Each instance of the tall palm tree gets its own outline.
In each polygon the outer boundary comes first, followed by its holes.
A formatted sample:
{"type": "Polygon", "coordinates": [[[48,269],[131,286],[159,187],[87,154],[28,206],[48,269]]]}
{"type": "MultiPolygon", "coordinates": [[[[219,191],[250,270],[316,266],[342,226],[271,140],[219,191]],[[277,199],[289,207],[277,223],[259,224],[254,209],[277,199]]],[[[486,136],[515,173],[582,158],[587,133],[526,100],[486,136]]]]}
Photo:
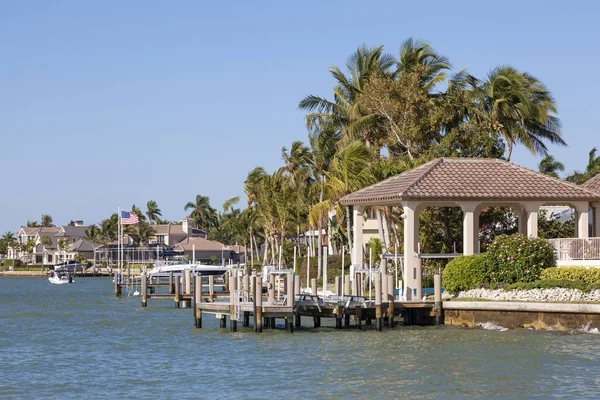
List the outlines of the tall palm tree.
{"type": "Polygon", "coordinates": [[[332,125],[352,139],[361,137],[368,146],[377,140],[372,126],[376,119],[374,115],[365,112],[359,107],[358,99],[371,78],[379,76],[387,76],[391,75],[390,69],[395,63],[393,56],[383,53],[383,46],[368,48],[363,45],[347,59],[346,66],[348,71],[346,76],[338,67],[333,67],[329,70],[336,82],[333,94],[333,101],[314,95],[309,95],[299,102],[299,108],[309,112],[306,117],[307,127],[311,129],[324,130],[326,126],[332,125]]]}
{"type": "Polygon", "coordinates": [[[588,159],[588,163],[586,167],[586,170],[582,172],[578,171],[574,172],[566,178],[566,180],[577,184],[582,184],[596,175],[600,173],[600,156],[596,156],[597,148],[595,147],[589,152],[588,159]]]}
{"type": "Polygon", "coordinates": [[[400,48],[399,56],[393,78],[397,79],[402,74],[419,72],[421,83],[428,91],[433,89],[435,85],[446,81],[446,71],[449,71],[451,67],[449,60],[446,56],[436,53],[431,45],[425,41],[417,40],[410,38],[403,42],[400,48]]]}
{"type": "Polygon", "coordinates": [[[41,218],[41,226],[44,227],[54,227],[53,220],[51,216],[47,214],[43,214],[41,218]]]}
{"type": "Polygon", "coordinates": [[[11,243],[15,241],[16,241],[16,239],[13,232],[8,231],[6,232],[5,232],[0,240],[2,240],[11,243]]]}
{"type": "Polygon", "coordinates": [[[136,214],[138,217],[139,221],[145,221],[146,218],[144,214],[141,209],[134,204],[133,204],[131,208],[131,212],[136,214]]]}
{"type": "Polygon", "coordinates": [[[544,157],[541,161],[539,165],[539,172],[557,178],[559,178],[557,170],[563,172],[565,168],[563,164],[555,159],[553,155],[549,155],[544,157]]]}
{"type": "Polygon", "coordinates": [[[184,211],[192,210],[189,217],[195,220],[196,223],[199,228],[207,231],[211,227],[216,226],[218,219],[217,213],[215,209],[210,206],[209,198],[201,195],[197,195],[195,201],[196,202],[188,202],[184,207],[184,211]]]}
{"type": "Polygon", "coordinates": [[[94,265],[96,262],[96,252],[97,248],[96,244],[101,243],[102,241],[102,232],[100,228],[96,225],[94,224],[95,225],[90,225],[85,231],[85,238],[92,244],[94,255],[94,265]]]}
{"type": "Polygon", "coordinates": [[[510,160],[514,145],[518,143],[522,144],[533,154],[548,155],[548,150],[544,141],[560,145],[567,145],[561,136],[561,124],[559,119],[554,115],[557,111],[555,101],[548,89],[536,78],[526,73],[509,66],[502,66],[492,70],[485,81],[475,88],[481,94],[480,109],[479,115],[486,119],[492,131],[501,133],[507,144],[506,160],[510,160]]]}
{"type": "Polygon", "coordinates": [[[157,202],[153,200],[151,200],[147,202],[147,210],[146,214],[148,218],[148,220],[152,223],[156,223],[157,217],[161,217],[162,215],[161,211],[158,207],[157,202]]]}

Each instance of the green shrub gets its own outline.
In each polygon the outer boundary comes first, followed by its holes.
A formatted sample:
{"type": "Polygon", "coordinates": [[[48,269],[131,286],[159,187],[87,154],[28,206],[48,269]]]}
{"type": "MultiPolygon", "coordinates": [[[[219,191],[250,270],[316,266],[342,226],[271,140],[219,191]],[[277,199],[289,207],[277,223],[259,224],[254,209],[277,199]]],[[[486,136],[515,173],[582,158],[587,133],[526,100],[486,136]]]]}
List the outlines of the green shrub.
{"type": "Polygon", "coordinates": [[[572,267],[554,267],[543,270],[540,276],[541,279],[553,279],[560,280],[579,281],[590,284],[600,285],[600,268],[572,267]]]}
{"type": "Polygon", "coordinates": [[[22,265],[22,261],[18,259],[6,259],[3,261],[3,265],[8,267],[9,266],[19,267],[22,265]]]}
{"type": "Polygon", "coordinates": [[[590,285],[580,281],[576,281],[555,279],[543,279],[530,282],[520,282],[514,283],[504,288],[505,291],[518,290],[545,289],[561,288],[572,289],[577,289],[587,293],[590,289],[590,285]]]}
{"type": "Polygon", "coordinates": [[[443,271],[442,280],[445,291],[451,293],[468,290],[476,288],[478,284],[487,283],[485,267],[485,256],[481,255],[473,255],[471,256],[460,256],[454,259],[447,264],[443,271]]]}
{"type": "Polygon", "coordinates": [[[531,282],[539,279],[542,270],[551,267],[555,266],[555,261],[553,249],[545,239],[539,238],[528,238],[520,234],[509,235],[511,236],[504,235],[498,236],[489,247],[485,257],[485,267],[488,278],[492,283],[505,283],[510,284],[518,282],[531,282]]]}

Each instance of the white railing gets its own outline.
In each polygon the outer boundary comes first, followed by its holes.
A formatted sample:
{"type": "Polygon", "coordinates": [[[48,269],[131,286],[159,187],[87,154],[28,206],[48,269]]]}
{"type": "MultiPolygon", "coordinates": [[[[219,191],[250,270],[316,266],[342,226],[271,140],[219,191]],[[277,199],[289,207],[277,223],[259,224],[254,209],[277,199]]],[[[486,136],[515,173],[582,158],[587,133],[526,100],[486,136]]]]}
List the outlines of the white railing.
{"type": "Polygon", "coordinates": [[[568,238],[548,239],[548,241],[554,249],[555,255],[557,261],[580,260],[600,260],[600,237],[593,238],[568,238]]]}

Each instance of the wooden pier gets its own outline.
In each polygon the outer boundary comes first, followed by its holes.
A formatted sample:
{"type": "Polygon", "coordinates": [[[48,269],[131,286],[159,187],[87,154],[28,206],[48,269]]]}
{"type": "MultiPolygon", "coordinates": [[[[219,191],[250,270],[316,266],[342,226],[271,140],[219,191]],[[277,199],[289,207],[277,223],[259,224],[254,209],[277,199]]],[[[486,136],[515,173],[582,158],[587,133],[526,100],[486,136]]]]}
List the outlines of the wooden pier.
{"type": "MultiPolygon", "coordinates": [[[[371,325],[375,322],[375,330],[381,331],[386,327],[390,329],[397,325],[431,325],[443,323],[443,310],[436,290],[436,302],[400,301],[393,297],[393,277],[379,273],[374,274],[375,299],[368,300],[363,296],[349,293],[364,293],[358,274],[352,285],[348,276],[343,279],[336,277],[335,286],[335,295],[325,299],[317,295],[317,282],[312,278],[310,293],[301,292],[300,281],[291,270],[269,272],[268,284],[263,284],[260,277],[254,273],[248,274],[238,270],[227,274],[223,279],[210,276],[192,276],[190,271],[186,271],[179,277],[170,276],[168,281],[151,281],[143,273],[140,282],[142,307],[147,307],[149,299],[171,299],[177,308],[193,307],[194,328],[202,328],[203,317],[207,314],[214,314],[220,321],[220,328],[227,328],[227,319],[232,332],[237,331],[238,323],[245,327],[253,327],[255,332],[259,333],[266,329],[275,329],[277,319],[283,319],[285,329],[290,333],[301,326],[301,317],[312,318],[312,326],[316,328],[321,327],[321,320],[324,318],[335,319],[335,329],[362,329],[363,325],[371,325]]],[[[118,297],[121,293],[121,284],[115,282],[115,293],[118,297]]]]}

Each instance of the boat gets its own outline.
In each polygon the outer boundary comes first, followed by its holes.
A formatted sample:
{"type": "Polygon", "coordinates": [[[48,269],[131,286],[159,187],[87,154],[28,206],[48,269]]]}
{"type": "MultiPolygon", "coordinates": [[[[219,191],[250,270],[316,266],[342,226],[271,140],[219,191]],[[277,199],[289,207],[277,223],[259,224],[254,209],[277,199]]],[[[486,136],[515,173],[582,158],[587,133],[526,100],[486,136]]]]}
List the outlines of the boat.
{"type": "Polygon", "coordinates": [[[58,272],[68,272],[66,273],[82,272],[84,269],[84,265],[79,262],[75,260],[67,260],[63,262],[55,265],[49,268],[52,269],[58,272]]]}
{"type": "Polygon", "coordinates": [[[183,262],[181,263],[159,263],[147,272],[149,278],[162,278],[169,277],[170,273],[173,273],[173,276],[181,276],[184,271],[189,270],[193,275],[208,276],[212,275],[215,276],[223,276],[229,269],[225,267],[189,262],[183,262]]]}
{"type": "Polygon", "coordinates": [[[74,283],[74,281],[69,273],[59,273],[55,271],[54,271],[52,275],[47,279],[51,282],[49,283],[58,284],[69,284],[74,283]]]}

